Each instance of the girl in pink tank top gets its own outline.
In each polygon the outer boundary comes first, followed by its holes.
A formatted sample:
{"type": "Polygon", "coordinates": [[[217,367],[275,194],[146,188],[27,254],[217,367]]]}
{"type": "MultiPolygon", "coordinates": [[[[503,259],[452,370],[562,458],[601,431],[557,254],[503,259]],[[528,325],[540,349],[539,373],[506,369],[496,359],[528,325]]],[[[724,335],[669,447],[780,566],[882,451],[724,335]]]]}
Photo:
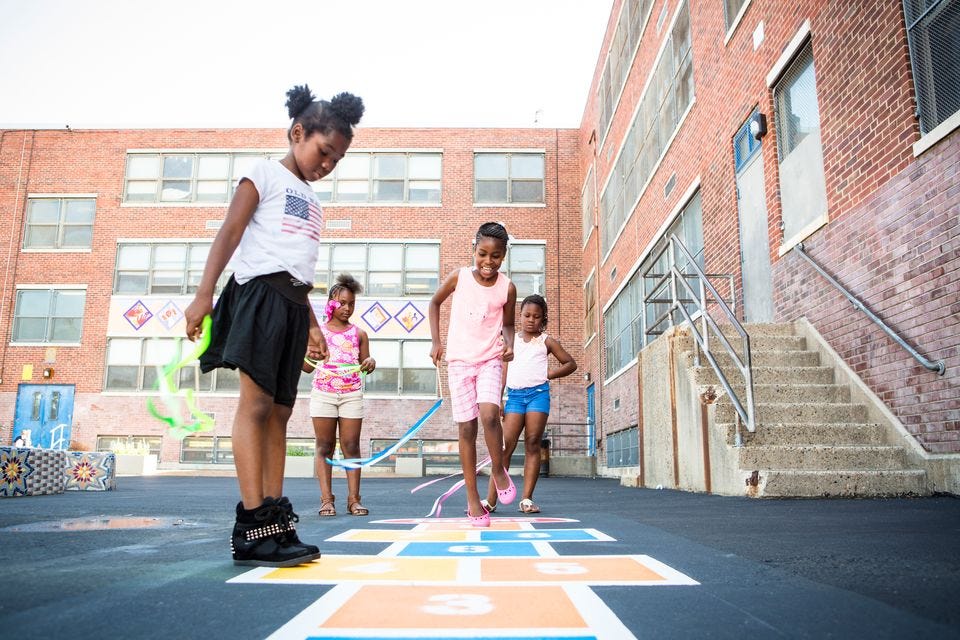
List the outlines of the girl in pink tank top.
{"type": "Polygon", "coordinates": [[[499,270],[506,256],[509,237],[504,227],[497,223],[482,224],[476,236],[473,267],[457,269],[448,275],[432,298],[429,307],[429,319],[432,341],[431,357],[437,367],[446,354],[452,416],[459,428],[459,453],[467,497],[467,516],[474,526],[489,527],[489,512],[481,505],[476,477],[478,417],[483,426],[485,442],[492,462],[490,480],[500,502],[508,505],[516,496],[516,489],[503,465],[500,408],[502,363],[513,359],[516,288],[499,270]],[[446,350],[440,339],[440,307],[451,295],[453,299],[450,313],[446,350]]]}

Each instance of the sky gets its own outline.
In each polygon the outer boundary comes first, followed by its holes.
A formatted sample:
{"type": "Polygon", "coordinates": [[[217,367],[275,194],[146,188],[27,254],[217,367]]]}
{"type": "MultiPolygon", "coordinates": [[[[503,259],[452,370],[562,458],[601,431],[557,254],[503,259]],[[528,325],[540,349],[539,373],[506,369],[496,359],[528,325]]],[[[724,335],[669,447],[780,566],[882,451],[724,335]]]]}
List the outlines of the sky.
{"type": "Polygon", "coordinates": [[[287,127],[285,92],[294,85],[306,83],[322,99],[346,90],[362,97],[368,109],[360,126],[393,127],[579,127],[613,0],[355,0],[292,2],[285,0],[167,0],[150,4],[141,0],[0,0],[0,128],[46,128],[287,127]]]}

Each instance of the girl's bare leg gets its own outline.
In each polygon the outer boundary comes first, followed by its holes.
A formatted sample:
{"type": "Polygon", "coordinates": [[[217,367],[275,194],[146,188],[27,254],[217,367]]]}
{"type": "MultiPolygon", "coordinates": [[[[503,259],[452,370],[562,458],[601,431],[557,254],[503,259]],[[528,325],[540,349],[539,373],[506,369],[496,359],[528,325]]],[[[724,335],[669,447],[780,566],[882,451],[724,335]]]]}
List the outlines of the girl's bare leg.
{"type": "Polygon", "coordinates": [[[326,462],[327,457],[331,459],[334,455],[337,424],[337,418],[317,417],[312,418],[315,435],[315,466],[321,493],[321,500],[332,498],[332,469],[330,464],[326,462]]]}
{"type": "Polygon", "coordinates": [[[268,426],[274,406],[273,399],[244,372],[240,370],[240,395],[232,429],[233,453],[239,488],[244,508],[250,510],[262,506],[265,497],[264,488],[267,464],[264,457],[270,441],[270,451],[275,445],[273,441],[273,429],[268,426]]]}
{"type": "Polygon", "coordinates": [[[476,418],[470,421],[458,423],[459,431],[459,455],[464,479],[468,510],[468,515],[479,516],[483,514],[483,510],[477,489],[476,466],[477,455],[476,450],[476,442],[478,426],[476,418]]]}
{"type": "MultiPolygon", "coordinates": [[[[503,450],[502,459],[504,468],[509,470],[510,460],[514,452],[519,439],[520,434],[524,428],[524,414],[508,413],[504,415],[502,428],[503,438],[503,450]]],[[[492,506],[496,506],[498,499],[496,488],[491,480],[488,484],[488,489],[487,502],[492,506]]]]}
{"type": "MultiPolygon", "coordinates": [[[[340,445],[344,458],[360,458],[360,439],[362,419],[340,418],[339,425],[340,445]]],[[[347,469],[346,473],[348,492],[348,508],[350,499],[360,497],[360,469],[347,469]]]]}
{"type": "Polygon", "coordinates": [[[541,444],[546,423],[549,414],[538,412],[525,413],[525,461],[524,466],[523,499],[532,499],[533,494],[538,480],[540,468],[541,444]]]}
{"type": "Polygon", "coordinates": [[[283,495],[283,485],[286,451],[286,432],[287,424],[292,413],[292,408],[281,404],[273,403],[266,430],[265,441],[262,485],[264,496],[279,498],[283,495]]]}
{"type": "Polygon", "coordinates": [[[491,476],[502,490],[507,488],[509,481],[508,476],[504,468],[503,459],[503,432],[500,420],[500,405],[489,403],[479,403],[480,416],[484,429],[485,440],[491,460],[491,476]]]}

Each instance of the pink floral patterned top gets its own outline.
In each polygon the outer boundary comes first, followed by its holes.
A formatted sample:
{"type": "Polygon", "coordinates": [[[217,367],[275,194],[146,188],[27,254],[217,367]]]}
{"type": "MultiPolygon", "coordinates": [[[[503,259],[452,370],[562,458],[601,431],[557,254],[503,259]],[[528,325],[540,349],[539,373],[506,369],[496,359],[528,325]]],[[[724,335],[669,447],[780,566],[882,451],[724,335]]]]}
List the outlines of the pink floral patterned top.
{"type": "MultiPolygon", "coordinates": [[[[323,322],[321,329],[328,346],[329,354],[328,363],[343,364],[359,364],[359,348],[360,342],[358,328],[351,324],[344,331],[338,332],[330,330],[323,322]]],[[[319,391],[330,393],[347,393],[361,390],[361,375],[357,372],[345,374],[338,373],[336,368],[325,367],[322,365],[316,369],[313,380],[313,388],[319,391]]]]}

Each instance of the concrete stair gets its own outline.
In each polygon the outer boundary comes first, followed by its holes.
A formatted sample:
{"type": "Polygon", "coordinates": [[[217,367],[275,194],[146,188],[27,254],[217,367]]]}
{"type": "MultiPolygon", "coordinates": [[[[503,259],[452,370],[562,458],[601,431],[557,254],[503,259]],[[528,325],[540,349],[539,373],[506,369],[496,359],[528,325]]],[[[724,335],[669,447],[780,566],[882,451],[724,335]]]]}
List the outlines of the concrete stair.
{"type": "MultiPolygon", "coordinates": [[[[868,497],[926,495],[930,493],[925,470],[910,467],[904,448],[886,444],[884,426],[868,422],[867,406],[851,402],[850,388],[835,383],[832,363],[821,362],[820,353],[806,349],[805,338],[795,334],[792,324],[750,324],[745,327],[750,337],[757,428],[754,434],[741,427],[743,447],[735,448],[737,414],[729,398],[719,385],[719,378],[706,361],[696,368],[692,352],[686,354],[698,385],[713,385],[720,393],[715,408],[713,426],[734,452],[738,475],[747,478],[747,495],[759,497],[868,497]]],[[[744,384],[729,355],[719,353],[716,358],[735,392],[745,403],[744,384]]],[[[725,332],[732,345],[736,348],[740,343],[738,335],[725,332]]]]}

